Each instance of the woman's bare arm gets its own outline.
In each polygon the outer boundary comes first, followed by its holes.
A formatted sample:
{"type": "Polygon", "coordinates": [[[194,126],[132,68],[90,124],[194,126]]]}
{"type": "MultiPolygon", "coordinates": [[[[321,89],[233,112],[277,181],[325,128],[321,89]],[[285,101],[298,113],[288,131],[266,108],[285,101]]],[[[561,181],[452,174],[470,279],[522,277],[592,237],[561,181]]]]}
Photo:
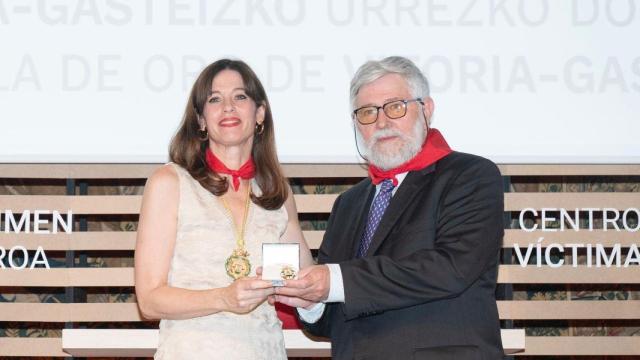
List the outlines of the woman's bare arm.
{"type": "Polygon", "coordinates": [[[242,313],[251,311],[273,293],[270,282],[259,280],[255,277],[238,280],[227,287],[202,290],[193,290],[167,286],[167,279],[176,239],[179,196],[179,181],[174,169],[169,164],[157,170],[148,180],[145,189],[140,214],[135,253],[135,286],[137,299],[141,313],[147,319],[183,319],[203,316],[223,311],[242,313]]]}

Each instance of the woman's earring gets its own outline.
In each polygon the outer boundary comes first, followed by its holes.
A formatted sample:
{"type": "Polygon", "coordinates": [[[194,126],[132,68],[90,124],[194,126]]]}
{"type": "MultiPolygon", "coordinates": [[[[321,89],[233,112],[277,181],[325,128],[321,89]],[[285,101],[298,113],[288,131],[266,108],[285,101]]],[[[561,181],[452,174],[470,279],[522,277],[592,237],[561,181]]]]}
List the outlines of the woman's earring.
{"type": "Polygon", "coordinates": [[[198,130],[199,134],[199,140],[202,141],[207,141],[208,139],[208,132],[205,127],[204,129],[200,129],[198,130]]]}
{"type": "Polygon", "coordinates": [[[261,134],[264,132],[264,123],[259,123],[261,124],[256,124],[256,134],[260,135],[261,134]]]}

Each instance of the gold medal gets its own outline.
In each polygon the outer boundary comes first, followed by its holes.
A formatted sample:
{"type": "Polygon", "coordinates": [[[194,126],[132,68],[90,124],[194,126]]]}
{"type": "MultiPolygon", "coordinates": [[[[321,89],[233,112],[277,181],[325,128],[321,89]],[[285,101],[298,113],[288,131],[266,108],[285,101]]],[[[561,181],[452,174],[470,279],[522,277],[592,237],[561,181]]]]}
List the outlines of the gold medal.
{"type": "Polygon", "coordinates": [[[282,267],[280,274],[283,280],[290,280],[295,278],[296,274],[296,272],[293,268],[293,267],[292,267],[288,265],[282,267]]]}
{"type": "Polygon", "coordinates": [[[232,255],[228,257],[225,264],[226,271],[229,276],[235,280],[249,275],[251,270],[251,264],[248,258],[249,254],[246,250],[237,249],[233,251],[232,255]]]}
{"type": "Polygon", "coordinates": [[[236,224],[230,209],[224,198],[221,199],[233,227],[236,239],[236,248],[227,259],[225,263],[225,268],[226,272],[232,279],[236,280],[249,275],[251,271],[251,264],[249,259],[249,255],[244,246],[244,235],[248,216],[248,212],[250,204],[250,196],[251,184],[249,183],[248,185],[244,212],[242,225],[239,229],[236,224]]]}

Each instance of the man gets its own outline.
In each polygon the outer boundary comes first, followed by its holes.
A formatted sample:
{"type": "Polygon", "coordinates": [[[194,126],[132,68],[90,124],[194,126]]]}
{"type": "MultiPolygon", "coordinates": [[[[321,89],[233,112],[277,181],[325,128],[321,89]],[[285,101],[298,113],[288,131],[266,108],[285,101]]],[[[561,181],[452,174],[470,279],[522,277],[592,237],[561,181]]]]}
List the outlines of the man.
{"type": "Polygon", "coordinates": [[[334,205],[318,257],[318,265],[301,270],[298,279],[287,281],[284,287],[277,289],[274,301],[296,306],[306,329],[312,334],[331,338],[333,359],[499,359],[503,357],[495,293],[499,251],[503,233],[503,193],[500,173],[493,163],[481,157],[452,151],[440,133],[429,126],[434,107],[426,78],[410,60],[400,57],[390,57],[379,61],[369,61],[359,68],[351,83],[352,113],[359,147],[369,162],[369,177],[339,196],[334,205]]]}

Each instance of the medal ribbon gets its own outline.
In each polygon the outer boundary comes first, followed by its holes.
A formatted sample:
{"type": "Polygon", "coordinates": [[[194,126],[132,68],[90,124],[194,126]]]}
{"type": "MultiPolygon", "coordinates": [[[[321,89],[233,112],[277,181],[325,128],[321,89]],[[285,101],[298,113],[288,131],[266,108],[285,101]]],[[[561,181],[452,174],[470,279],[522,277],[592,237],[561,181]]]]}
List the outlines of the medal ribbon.
{"type": "MultiPolygon", "coordinates": [[[[234,232],[236,240],[236,249],[234,250],[229,258],[236,256],[246,258],[248,254],[245,249],[245,243],[244,238],[250,205],[251,184],[249,182],[247,189],[244,212],[242,220],[242,223],[240,227],[237,225],[232,212],[224,197],[221,198],[224,207],[231,222],[234,232]]],[[[230,276],[236,279],[232,274],[227,271],[230,276]]]]}

